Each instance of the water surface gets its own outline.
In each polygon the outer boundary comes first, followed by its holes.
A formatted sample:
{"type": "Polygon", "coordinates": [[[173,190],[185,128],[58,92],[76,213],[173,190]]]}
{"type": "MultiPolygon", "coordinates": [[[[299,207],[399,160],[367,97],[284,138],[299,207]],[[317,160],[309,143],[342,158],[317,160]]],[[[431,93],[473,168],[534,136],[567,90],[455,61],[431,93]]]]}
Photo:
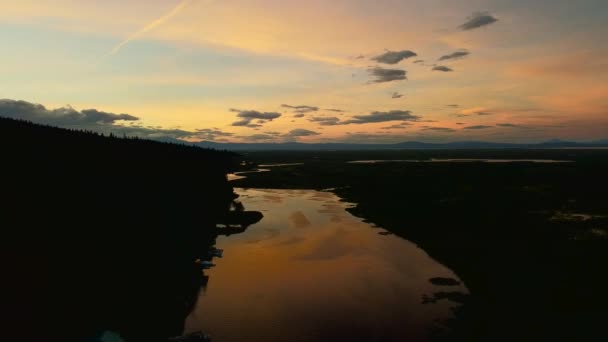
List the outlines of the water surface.
{"type": "Polygon", "coordinates": [[[391,163],[439,163],[446,162],[450,163],[455,162],[470,162],[493,163],[569,163],[574,161],[564,160],[538,159],[490,159],[468,158],[430,158],[432,159],[408,160],[358,160],[350,161],[347,163],[360,164],[391,163]]]}
{"type": "Polygon", "coordinates": [[[423,341],[436,320],[449,318],[453,303],[443,299],[433,304],[423,304],[423,296],[442,291],[466,291],[463,286],[438,286],[430,283],[429,279],[435,277],[457,278],[450,270],[433,260],[422,250],[410,242],[364,222],[345,211],[347,205],[332,193],[307,190],[250,190],[238,189],[246,209],[262,211],[265,216],[261,222],[250,227],[245,233],[218,238],[217,247],[224,249],[224,258],[214,260],[217,266],[208,272],[209,282],[205,291],[201,292],[194,310],[186,321],[186,332],[201,330],[212,335],[214,341],[423,341]]]}

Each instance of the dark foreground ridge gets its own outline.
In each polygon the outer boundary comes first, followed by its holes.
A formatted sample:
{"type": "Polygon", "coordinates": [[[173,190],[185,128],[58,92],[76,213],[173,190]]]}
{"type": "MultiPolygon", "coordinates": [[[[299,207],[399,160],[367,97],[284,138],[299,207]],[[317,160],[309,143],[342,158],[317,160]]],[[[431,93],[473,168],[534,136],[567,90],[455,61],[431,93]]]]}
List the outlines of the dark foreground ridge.
{"type": "Polygon", "coordinates": [[[608,338],[605,326],[608,316],[608,181],[608,151],[571,150],[477,151],[273,152],[248,153],[248,158],[261,164],[284,163],[303,163],[270,168],[270,172],[248,173],[246,178],[233,181],[236,187],[330,189],[346,201],[357,204],[350,212],[417,244],[434,258],[454,271],[471,292],[470,296],[450,290],[451,281],[439,278],[429,279],[433,284],[442,286],[444,290],[421,299],[429,305],[441,299],[464,304],[457,309],[454,320],[439,324],[435,337],[453,341],[603,341],[608,338]],[[572,160],[568,163],[540,163],[526,162],[504,163],[464,162],[446,163],[391,163],[353,164],[346,161],[361,159],[382,159],[405,160],[432,158],[483,158],[572,160]]]}
{"type": "Polygon", "coordinates": [[[91,132],[71,131],[0,118],[0,145],[2,160],[2,214],[0,219],[3,230],[3,280],[9,300],[2,303],[9,329],[2,333],[20,337],[9,340],[31,341],[84,341],[107,330],[117,332],[127,341],[165,341],[182,333],[184,321],[206,280],[196,259],[208,260],[218,232],[216,226],[230,216],[231,223],[242,226],[260,219],[262,215],[252,214],[240,219],[238,213],[228,214],[235,207],[233,190],[225,176],[233,168],[238,156],[232,153],[143,140],[106,137],[91,132]]]}

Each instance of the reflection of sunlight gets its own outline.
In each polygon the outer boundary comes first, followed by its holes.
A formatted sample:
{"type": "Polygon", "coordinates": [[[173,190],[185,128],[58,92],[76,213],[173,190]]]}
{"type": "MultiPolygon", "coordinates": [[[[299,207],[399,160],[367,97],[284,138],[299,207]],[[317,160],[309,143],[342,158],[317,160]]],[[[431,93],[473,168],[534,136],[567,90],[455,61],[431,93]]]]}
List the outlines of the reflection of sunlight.
{"type": "MultiPolygon", "coordinates": [[[[237,189],[248,210],[265,210],[265,218],[241,234],[218,239],[218,247],[224,249],[225,257],[217,262],[219,266],[209,271],[212,280],[187,322],[187,331],[204,330],[219,340],[259,340],[282,341],[308,336],[305,340],[345,339],[349,336],[324,336],[330,332],[352,333],[353,323],[369,333],[381,331],[386,340],[399,340],[405,331],[412,340],[421,340],[435,320],[449,317],[451,304],[443,300],[434,305],[422,305],[421,296],[436,290],[428,280],[434,277],[457,278],[451,271],[433,260],[423,251],[408,241],[395,236],[380,236],[377,229],[344,211],[350,204],[341,202],[333,193],[307,190],[273,190],[237,189]]],[[[463,286],[457,286],[453,290],[465,290],[463,286]]],[[[378,336],[370,336],[371,341],[378,336]]]]}

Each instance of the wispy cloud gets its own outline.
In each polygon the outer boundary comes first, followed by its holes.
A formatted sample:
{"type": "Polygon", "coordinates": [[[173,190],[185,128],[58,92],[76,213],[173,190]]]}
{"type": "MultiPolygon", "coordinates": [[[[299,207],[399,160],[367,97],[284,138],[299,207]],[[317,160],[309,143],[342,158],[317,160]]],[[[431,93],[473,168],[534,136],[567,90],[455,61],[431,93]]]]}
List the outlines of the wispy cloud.
{"type": "Polygon", "coordinates": [[[462,51],[457,51],[450,54],[445,55],[441,56],[438,60],[440,61],[451,60],[460,59],[470,55],[470,52],[465,50],[460,50],[462,51]]]}
{"type": "Polygon", "coordinates": [[[468,20],[468,21],[458,27],[462,30],[470,30],[478,28],[492,24],[499,20],[487,12],[475,12],[468,20]]]}
{"type": "Polygon", "coordinates": [[[408,50],[401,51],[388,51],[378,56],[372,58],[370,59],[379,63],[390,64],[396,64],[405,59],[417,56],[415,52],[408,50]]]}
{"type": "Polygon", "coordinates": [[[164,15],[146,25],[139,30],[133,33],[126,38],[117,45],[110,51],[102,57],[102,59],[113,55],[117,53],[125,46],[132,41],[140,37],[150,31],[166,22],[181,12],[184,8],[190,4],[194,0],[183,0],[170,11],[164,15]]]}
{"type": "Polygon", "coordinates": [[[446,66],[444,66],[439,65],[432,68],[433,71],[450,72],[451,72],[454,70],[446,66]]]}
{"type": "Polygon", "coordinates": [[[468,126],[463,128],[463,129],[472,130],[477,130],[493,128],[493,126],[481,125],[476,125],[474,126],[468,126]]]}
{"type": "Polygon", "coordinates": [[[315,112],[319,110],[319,108],[315,106],[303,105],[294,105],[282,104],[281,107],[291,109],[296,113],[299,114],[303,114],[311,112],[315,112]]]}
{"type": "Polygon", "coordinates": [[[428,131],[432,131],[450,133],[455,132],[455,130],[451,128],[443,127],[425,127],[421,130],[428,131]]]}
{"type": "Polygon", "coordinates": [[[340,121],[340,119],[336,117],[311,117],[308,121],[317,123],[322,126],[332,126],[339,125],[340,121]]]}
{"type": "Polygon", "coordinates": [[[286,135],[285,133],[285,137],[292,137],[290,138],[299,137],[312,136],[319,135],[320,133],[313,131],[305,129],[300,129],[302,128],[298,129],[294,129],[289,132],[286,135]]]}
{"type": "Polygon", "coordinates": [[[394,121],[415,121],[419,120],[420,116],[413,115],[411,111],[397,110],[390,110],[392,111],[384,112],[377,111],[371,113],[367,115],[356,115],[351,119],[343,122],[343,124],[359,124],[374,123],[394,121]]]}
{"type": "Polygon", "coordinates": [[[261,112],[253,110],[230,109],[231,113],[232,112],[238,113],[237,116],[240,120],[232,123],[232,126],[243,126],[253,128],[259,127],[268,121],[271,121],[278,118],[283,114],[275,112],[261,112]],[[253,123],[252,120],[257,120],[257,123],[253,123]]]}
{"type": "Polygon", "coordinates": [[[376,78],[370,82],[375,83],[379,83],[395,81],[402,80],[407,80],[407,71],[398,69],[385,69],[380,67],[376,67],[368,70],[371,76],[376,78]]]}

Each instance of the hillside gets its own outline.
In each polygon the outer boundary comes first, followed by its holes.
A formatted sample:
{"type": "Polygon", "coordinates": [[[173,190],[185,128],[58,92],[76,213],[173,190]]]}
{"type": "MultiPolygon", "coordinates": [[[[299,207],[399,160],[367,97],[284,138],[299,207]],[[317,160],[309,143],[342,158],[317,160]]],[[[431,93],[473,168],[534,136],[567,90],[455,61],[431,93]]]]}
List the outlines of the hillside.
{"type": "Polygon", "coordinates": [[[198,256],[206,255],[215,238],[215,223],[218,217],[228,211],[233,199],[233,191],[225,176],[236,161],[236,154],[188,146],[133,139],[106,137],[90,132],[72,131],[8,119],[0,119],[0,148],[2,155],[2,225],[5,235],[5,272],[10,300],[5,307],[11,312],[13,333],[20,335],[20,340],[84,340],[99,331],[110,327],[135,340],[153,341],[160,336],[166,337],[180,334],[188,306],[194,299],[203,279],[192,261],[198,256]],[[37,336],[22,336],[25,330],[37,336]]]}

